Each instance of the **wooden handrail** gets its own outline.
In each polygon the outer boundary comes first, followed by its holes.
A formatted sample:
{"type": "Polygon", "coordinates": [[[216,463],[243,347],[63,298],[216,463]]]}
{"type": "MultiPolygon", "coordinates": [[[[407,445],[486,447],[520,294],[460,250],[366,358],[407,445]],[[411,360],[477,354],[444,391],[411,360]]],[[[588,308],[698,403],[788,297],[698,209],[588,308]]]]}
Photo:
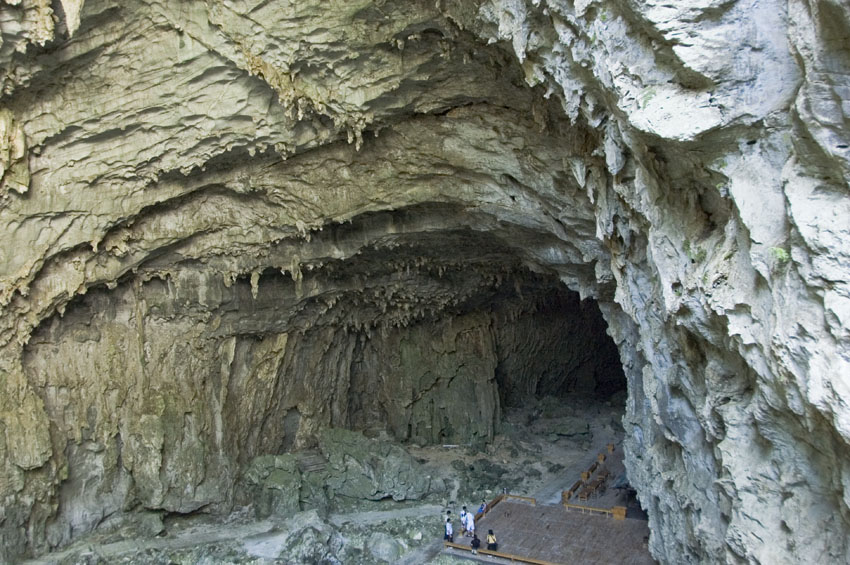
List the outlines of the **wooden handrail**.
{"type": "MultiPolygon", "coordinates": [[[[520,562],[536,565],[561,565],[556,563],[512,554],[484,549],[477,549],[478,553],[520,562]]],[[[473,550],[470,546],[458,544],[452,542],[444,541],[444,547],[450,547],[467,551],[473,550]]]]}
{"type": "Polygon", "coordinates": [[[536,505],[536,500],[535,498],[516,495],[511,494],[507,494],[506,493],[505,498],[510,499],[516,499],[525,501],[530,502],[534,505],[536,505]]]}
{"type": "Polygon", "coordinates": [[[581,510],[582,512],[586,510],[591,512],[596,512],[604,514],[613,515],[614,512],[613,509],[607,509],[571,504],[567,503],[563,503],[563,506],[568,509],[574,509],[581,510]]]}
{"type": "Polygon", "coordinates": [[[477,522],[487,514],[494,506],[500,502],[505,499],[506,494],[500,494],[487,505],[483,513],[477,511],[474,517],[475,521],[477,522]]]}

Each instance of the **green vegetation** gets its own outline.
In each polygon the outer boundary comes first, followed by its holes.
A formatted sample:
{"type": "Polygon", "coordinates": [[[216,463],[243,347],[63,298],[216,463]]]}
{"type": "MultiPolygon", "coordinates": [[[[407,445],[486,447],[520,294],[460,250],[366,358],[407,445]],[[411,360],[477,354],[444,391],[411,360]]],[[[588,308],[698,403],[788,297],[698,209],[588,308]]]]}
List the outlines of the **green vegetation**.
{"type": "Polygon", "coordinates": [[[651,87],[646,89],[641,93],[640,98],[640,103],[641,107],[646,107],[647,104],[654,98],[657,93],[657,89],[655,87],[651,87]]]}
{"type": "Polygon", "coordinates": [[[694,263],[700,263],[704,261],[707,256],[707,252],[705,249],[698,246],[691,246],[691,242],[686,238],[683,245],[684,250],[689,259],[694,263]]]}
{"type": "Polygon", "coordinates": [[[771,255],[774,259],[778,265],[784,265],[791,261],[791,257],[789,251],[782,247],[770,247],[769,251],[771,255]]]}

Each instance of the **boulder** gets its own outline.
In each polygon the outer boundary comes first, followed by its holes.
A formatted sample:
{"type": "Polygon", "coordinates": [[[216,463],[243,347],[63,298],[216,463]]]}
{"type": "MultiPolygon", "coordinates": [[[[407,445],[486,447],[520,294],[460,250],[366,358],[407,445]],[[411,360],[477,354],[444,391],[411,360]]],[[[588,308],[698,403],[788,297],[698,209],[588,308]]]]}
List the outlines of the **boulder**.
{"type": "Polygon", "coordinates": [[[431,478],[425,471],[423,466],[400,446],[388,442],[369,439],[359,433],[346,430],[330,428],[322,431],[319,437],[319,447],[329,462],[326,486],[332,494],[353,498],[375,500],[390,498],[397,501],[421,499],[431,491],[431,478]]]}
{"type": "Polygon", "coordinates": [[[368,538],[367,545],[369,551],[374,558],[384,562],[395,563],[404,552],[404,548],[402,544],[391,536],[382,532],[375,532],[368,538]]]}
{"type": "Polygon", "coordinates": [[[249,499],[253,503],[257,517],[262,518],[274,515],[284,516],[300,510],[300,494],[302,483],[302,478],[295,458],[292,454],[258,456],[250,464],[243,476],[244,489],[249,499]]]}

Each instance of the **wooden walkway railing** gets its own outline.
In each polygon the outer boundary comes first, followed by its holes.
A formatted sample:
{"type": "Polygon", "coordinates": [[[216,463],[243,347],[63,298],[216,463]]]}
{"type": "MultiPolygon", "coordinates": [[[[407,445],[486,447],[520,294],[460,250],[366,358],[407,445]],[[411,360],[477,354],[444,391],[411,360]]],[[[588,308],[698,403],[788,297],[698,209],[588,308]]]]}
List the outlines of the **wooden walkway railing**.
{"type": "MultiPolygon", "coordinates": [[[[562,504],[565,508],[579,510],[583,513],[586,512],[603,514],[611,516],[618,520],[625,520],[626,507],[618,506],[609,509],[573,504],[568,501],[578,492],[579,500],[586,501],[591,495],[598,493],[601,488],[603,491],[610,472],[603,466],[608,456],[601,452],[597,456],[597,461],[593,462],[587,470],[581,473],[581,479],[577,481],[566,491],[562,491],[562,504]],[[591,477],[599,469],[596,480],[590,481],[591,477]]],[[[614,452],[614,444],[607,444],[607,450],[609,454],[614,452]]]]}
{"type": "Polygon", "coordinates": [[[480,520],[500,502],[504,500],[511,499],[526,501],[536,506],[537,502],[535,498],[509,494],[500,494],[487,504],[484,512],[476,512],[474,518],[476,523],[480,520]]]}
{"type": "Polygon", "coordinates": [[[519,500],[532,503],[531,504],[536,506],[537,502],[535,498],[516,495],[510,494],[503,495],[505,499],[519,500]]]}
{"type": "MultiPolygon", "coordinates": [[[[561,565],[553,562],[547,561],[500,552],[483,549],[478,549],[478,553],[481,554],[507,559],[513,562],[529,563],[535,565],[561,565]]],[[[470,546],[445,541],[443,546],[468,551],[472,550],[470,546]]]]}
{"type": "Polygon", "coordinates": [[[474,515],[474,519],[476,523],[486,515],[490,511],[500,502],[505,499],[506,495],[504,494],[500,494],[486,505],[484,512],[478,512],[474,515]]]}
{"type": "Polygon", "coordinates": [[[594,513],[605,514],[603,515],[613,516],[615,510],[611,509],[599,508],[565,503],[564,502],[563,506],[568,509],[572,509],[579,510],[583,513],[587,512],[594,513]]]}

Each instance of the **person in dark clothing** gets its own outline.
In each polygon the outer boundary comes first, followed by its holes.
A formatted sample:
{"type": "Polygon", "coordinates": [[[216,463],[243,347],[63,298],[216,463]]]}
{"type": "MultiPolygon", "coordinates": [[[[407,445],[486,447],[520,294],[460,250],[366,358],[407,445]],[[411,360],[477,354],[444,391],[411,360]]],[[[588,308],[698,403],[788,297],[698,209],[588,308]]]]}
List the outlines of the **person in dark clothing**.
{"type": "Polygon", "coordinates": [[[487,537],[487,549],[491,551],[497,551],[498,546],[497,539],[492,529],[489,529],[487,537]]]}
{"type": "Polygon", "coordinates": [[[473,538],[471,542],[472,554],[477,554],[479,548],[481,544],[480,540],[475,533],[474,535],[473,533],[473,538]]]}

